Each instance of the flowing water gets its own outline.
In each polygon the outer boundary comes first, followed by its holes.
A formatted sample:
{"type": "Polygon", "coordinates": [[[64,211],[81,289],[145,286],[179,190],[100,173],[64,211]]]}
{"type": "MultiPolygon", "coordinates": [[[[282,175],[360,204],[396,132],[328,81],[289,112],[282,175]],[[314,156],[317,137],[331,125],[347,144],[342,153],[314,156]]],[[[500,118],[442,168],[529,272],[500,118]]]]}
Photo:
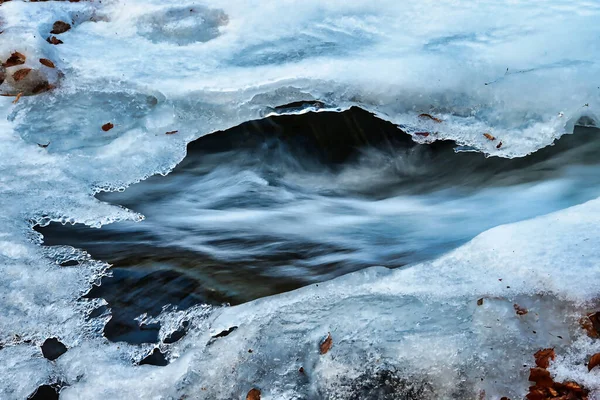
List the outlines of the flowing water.
{"type": "Polygon", "coordinates": [[[0,106],[0,372],[0,398],[121,399],[244,399],[251,388],[259,388],[263,399],[354,399],[523,398],[535,350],[554,346],[558,356],[549,369],[557,381],[576,380],[600,397],[600,371],[588,371],[585,362],[600,346],[579,328],[578,318],[598,307],[600,270],[600,132],[596,115],[600,101],[600,3],[593,1],[485,1],[277,2],[233,1],[189,2],[117,0],[98,2],[0,2],[0,57],[3,61],[0,106]],[[65,347],[59,356],[50,361],[44,341],[56,337],[65,347]],[[72,24],[67,32],[50,34],[57,19],[72,24]],[[319,354],[319,343],[330,334],[333,344],[327,354],[319,354]],[[514,305],[527,308],[528,314],[516,315],[514,305]],[[31,67],[22,80],[14,72],[31,67]],[[46,41],[53,34],[64,43],[46,41]]]}

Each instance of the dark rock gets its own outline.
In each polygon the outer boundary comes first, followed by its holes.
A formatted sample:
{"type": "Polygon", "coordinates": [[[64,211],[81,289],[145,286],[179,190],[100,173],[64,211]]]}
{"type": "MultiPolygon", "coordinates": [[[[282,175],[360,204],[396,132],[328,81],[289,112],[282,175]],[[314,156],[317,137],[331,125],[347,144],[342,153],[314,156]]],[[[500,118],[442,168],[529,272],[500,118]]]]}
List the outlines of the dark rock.
{"type": "Polygon", "coordinates": [[[42,353],[44,357],[52,361],[56,359],[62,355],[67,351],[67,347],[56,338],[50,338],[45,341],[41,347],[42,353]]]}
{"type": "Polygon", "coordinates": [[[183,321],[181,327],[170,334],[163,340],[163,343],[168,344],[170,344],[176,342],[182,338],[187,333],[189,326],[189,321],[183,321]]]}
{"type": "Polygon", "coordinates": [[[59,391],[60,387],[57,385],[49,385],[45,384],[47,385],[42,385],[36,389],[36,391],[31,394],[26,400],[59,400],[59,391]]]}
{"type": "Polygon", "coordinates": [[[144,365],[165,366],[169,364],[168,360],[166,359],[164,354],[157,348],[155,348],[152,352],[152,353],[147,356],[140,361],[138,365],[144,365]]]}

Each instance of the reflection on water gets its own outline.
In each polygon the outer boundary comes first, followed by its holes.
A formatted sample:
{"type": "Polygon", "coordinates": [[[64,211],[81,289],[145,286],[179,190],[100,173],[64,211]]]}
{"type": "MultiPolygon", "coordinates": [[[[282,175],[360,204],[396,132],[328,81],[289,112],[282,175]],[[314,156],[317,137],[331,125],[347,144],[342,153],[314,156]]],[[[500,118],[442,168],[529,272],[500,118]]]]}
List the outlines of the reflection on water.
{"type": "Polygon", "coordinates": [[[600,137],[595,129],[578,128],[575,135],[566,135],[555,144],[522,159],[487,158],[480,153],[455,153],[456,144],[447,140],[418,145],[399,129],[357,108],[341,113],[320,112],[294,116],[279,116],[251,122],[198,139],[188,146],[188,157],[168,176],[154,176],[120,193],[105,193],[98,196],[101,200],[126,206],[147,216],[141,223],[125,222],[112,224],[99,229],[54,224],[41,229],[47,245],[66,244],[85,249],[94,257],[113,264],[113,274],[87,295],[106,298],[114,315],[105,332],[113,340],[155,341],[157,326],[138,327],[132,319],[144,312],[156,316],[167,303],[183,308],[199,303],[241,302],[289,290],[378,264],[393,268],[431,258],[454,248],[491,227],[540,215],[600,196],[600,137]]]}

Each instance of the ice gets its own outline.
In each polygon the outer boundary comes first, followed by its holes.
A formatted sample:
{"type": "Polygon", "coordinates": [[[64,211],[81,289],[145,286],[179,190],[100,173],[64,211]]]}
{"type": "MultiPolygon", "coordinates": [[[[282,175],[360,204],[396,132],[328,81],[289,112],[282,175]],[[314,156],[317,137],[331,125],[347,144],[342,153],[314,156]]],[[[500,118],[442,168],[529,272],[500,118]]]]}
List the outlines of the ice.
{"type": "MultiPolygon", "coordinates": [[[[250,387],[261,387],[265,399],[352,398],[389,372],[396,391],[411,385],[421,398],[474,398],[484,389],[489,398],[524,396],[532,353],[542,347],[556,346],[559,357],[552,369],[560,379],[575,379],[600,392],[600,371],[586,372],[583,360],[599,347],[576,330],[578,316],[593,306],[597,297],[600,202],[596,200],[528,221],[496,227],[434,261],[394,271],[376,267],[304,289],[234,307],[190,309],[184,318],[192,321],[189,333],[182,340],[164,347],[171,362],[167,367],[135,366],[153,347],[111,343],[99,336],[99,321],[85,318],[99,304],[79,298],[106,271],[107,265],[66,246],[50,255],[30,227],[51,222],[82,223],[95,227],[121,220],[142,220],[140,213],[100,202],[91,196],[100,190],[120,190],[153,174],[167,174],[184,156],[187,141],[270,113],[275,107],[296,101],[317,100],[334,110],[358,105],[402,126],[407,132],[429,131],[436,138],[450,138],[495,156],[523,156],[572,131],[576,121],[598,124],[599,26],[600,3],[593,1],[486,1],[458,4],[453,1],[321,1],[263,2],[233,1],[189,2],[128,0],[97,2],[7,2],[0,5],[0,59],[5,60],[16,50],[28,56],[25,65],[6,68],[9,75],[23,66],[34,70],[23,86],[10,77],[0,86],[1,93],[26,93],[13,105],[14,97],[0,97],[0,331],[1,399],[24,399],[42,383],[66,382],[60,398],[244,398],[250,387]],[[53,363],[41,357],[39,346],[47,337],[57,337],[70,349],[53,363]],[[45,41],[54,20],[72,21],[73,28],[59,37],[65,43],[53,46],[45,41]],[[318,355],[317,344],[330,331],[335,342],[328,355],[318,355]],[[46,80],[58,87],[50,92],[29,96],[35,84],[46,80]],[[233,326],[239,329],[207,346],[211,336],[233,326]],[[77,267],[60,267],[56,262],[73,257],[84,261],[77,267]],[[488,131],[504,142],[500,150],[481,135],[488,131]],[[516,317],[513,308],[515,301],[531,310],[526,316],[516,317]],[[426,112],[444,120],[440,124],[417,117],[426,112]],[[39,65],[40,57],[53,60],[56,70],[39,65]],[[110,120],[117,126],[106,134],[99,128],[110,120]]],[[[161,315],[164,326],[174,328],[183,318],[178,312],[161,315]]]]}

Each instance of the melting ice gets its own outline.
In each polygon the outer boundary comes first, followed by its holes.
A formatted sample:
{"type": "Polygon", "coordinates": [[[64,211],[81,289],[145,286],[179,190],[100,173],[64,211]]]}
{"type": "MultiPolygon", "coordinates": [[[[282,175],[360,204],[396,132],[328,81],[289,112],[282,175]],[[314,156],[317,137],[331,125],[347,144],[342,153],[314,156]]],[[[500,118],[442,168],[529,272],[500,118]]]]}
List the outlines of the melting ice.
{"type": "MultiPolygon", "coordinates": [[[[126,220],[150,231],[172,228],[173,216],[152,218],[154,206],[136,208],[134,183],[172,170],[185,156],[188,141],[277,113],[308,111],[303,108],[276,108],[286,104],[309,104],[312,111],[341,111],[356,105],[398,126],[421,143],[447,139],[495,158],[523,157],[548,145],[578,124],[595,125],[600,93],[598,1],[467,2],[446,1],[364,2],[167,2],[163,1],[47,2],[6,1],[0,5],[0,58],[4,63],[15,51],[27,56],[24,64],[3,66],[0,101],[0,286],[1,398],[24,399],[44,384],[59,386],[61,399],[128,398],[243,399],[251,388],[259,388],[264,399],[337,398],[477,398],[524,397],[535,350],[554,346],[559,356],[550,369],[556,380],[576,380],[598,396],[600,371],[587,371],[585,362],[600,346],[578,329],[577,318],[597,306],[599,206],[595,163],[563,165],[552,179],[475,190],[468,196],[391,197],[376,206],[372,198],[324,195],[314,186],[335,184],[350,193],[373,173],[372,163],[328,177],[289,172],[285,182],[311,191],[303,200],[304,214],[288,196],[288,208],[277,214],[271,209],[251,217],[226,213],[224,224],[236,217],[242,230],[286,235],[285,215],[301,215],[306,237],[344,244],[358,236],[345,262],[373,266],[323,283],[326,274],[304,288],[231,307],[196,305],[137,318],[147,324],[160,323],[159,344],[112,343],[101,334],[111,310],[89,316],[105,302],[80,298],[110,270],[102,258],[93,259],[83,250],[64,245],[45,247],[32,227],[53,222],[85,224],[97,228],[126,220]],[[408,258],[408,265],[394,270],[385,269],[385,255],[401,237],[399,208],[429,206],[433,198],[441,205],[442,230],[429,212],[411,224],[422,238],[454,244],[425,258],[408,258]],[[39,345],[55,336],[69,349],[53,362],[43,357],[39,345]],[[94,193],[121,190],[134,201],[127,208],[97,200],[94,193]],[[158,346],[170,363],[166,366],[136,365],[158,346]],[[55,36],[64,43],[55,45],[46,41],[56,20],[68,21],[73,28],[55,36]],[[320,356],[317,345],[330,332],[334,342],[330,352],[320,356]],[[187,320],[187,334],[173,344],[164,341],[187,320]],[[473,219],[468,209],[494,206],[473,219]],[[514,302],[530,310],[525,316],[515,315],[514,302]],[[344,208],[361,221],[337,218],[344,208]],[[15,71],[32,68],[24,79],[16,80],[15,71]],[[459,210],[456,228],[447,213],[459,210]],[[52,60],[56,69],[39,63],[41,58],[52,60]],[[109,121],[115,127],[106,133],[100,127],[109,121]],[[76,260],[78,265],[65,267],[58,264],[76,260]],[[426,113],[442,121],[420,117],[426,113]]],[[[237,158],[210,166],[221,184],[241,173],[237,158]]],[[[208,203],[220,194],[200,179],[196,190],[214,190],[204,198],[208,203]]],[[[247,194],[246,183],[262,183],[260,175],[233,187],[247,194]]],[[[215,214],[198,214],[198,224],[215,223],[215,214]]]]}

